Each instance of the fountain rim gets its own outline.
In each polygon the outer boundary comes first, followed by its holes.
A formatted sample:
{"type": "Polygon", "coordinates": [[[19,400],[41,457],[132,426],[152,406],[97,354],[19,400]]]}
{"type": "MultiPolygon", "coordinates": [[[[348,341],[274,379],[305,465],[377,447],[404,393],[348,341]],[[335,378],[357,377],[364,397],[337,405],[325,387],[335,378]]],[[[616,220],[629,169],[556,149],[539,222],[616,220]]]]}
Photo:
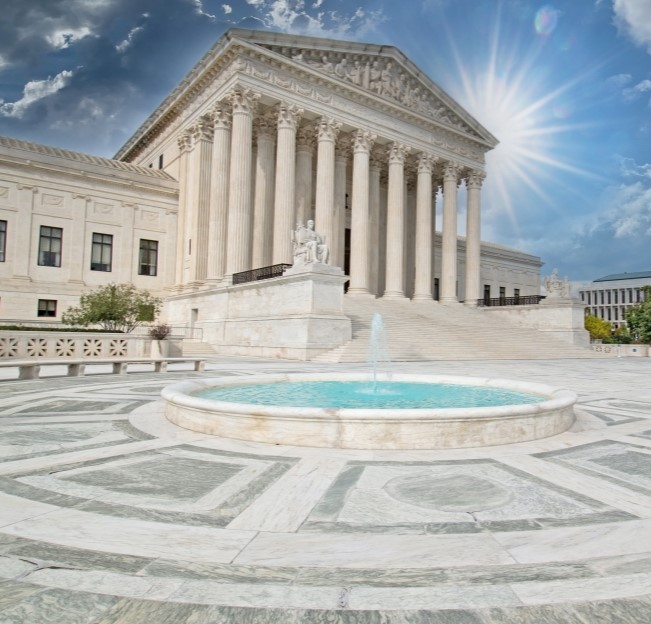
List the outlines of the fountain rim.
{"type": "Polygon", "coordinates": [[[429,419],[436,420],[512,418],[568,408],[576,403],[578,396],[572,391],[549,385],[501,378],[449,375],[378,373],[375,377],[370,373],[302,373],[254,375],[242,377],[219,377],[184,381],[165,387],[160,394],[170,404],[197,410],[212,412],[227,412],[234,415],[291,419],[338,418],[344,417],[348,420],[374,420],[379,418],[384,421],[397,420],[403,421],[429,419]],[[229,402],[193,396],[193,392],[217,387],[317,381],[374,381],[379,381],[461,385],[476,387],[492,387],[538,395],[544,398],[539,402],[513,404],[498,406],[446,408],[344,408],[303,407],[229,402]]]}

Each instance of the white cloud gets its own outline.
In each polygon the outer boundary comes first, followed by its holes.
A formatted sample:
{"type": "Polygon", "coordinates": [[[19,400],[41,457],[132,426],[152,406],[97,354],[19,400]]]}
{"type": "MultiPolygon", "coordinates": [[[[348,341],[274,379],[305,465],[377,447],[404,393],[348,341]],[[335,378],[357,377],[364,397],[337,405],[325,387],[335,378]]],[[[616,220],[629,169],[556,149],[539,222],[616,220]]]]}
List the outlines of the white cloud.
{"type": "Polygon", "coordinates": [[[610,87],[613,87],[619,89],[630,83],[632,79],[632,74],[627,74],[621,73],[616,75],[611,76],[606,80],[606,84],[610,87]]]}
{"type": "Polygon", "coordinates": [[[62,28],[51,32],[45,36],[46,41],[53,47],[57,49],[64,49],[69,47],[71,43],[73,43],[87,36],[93,35],[92,31],[87,26],[83,26],[78,28],[62,28]]]}
{"type": "Polygon", "coordinates": [[[626,177],[647,177],[651,179],[651,164],[638,165],[632,158],[620,158],[620,172],[626,177]]]}
{"type": "Polygon", "coordinates": [[[291,33],[338,38],[362,37],[386,19],[381,10],[375,11],[366,11],[361,7],[353,8],[345,13],[337,11],[322,11],[322,0],[314,0],[306,7],[306,0],[245,0],[249,6],[255,7],[258,16],[268,28],[291,33]]]}
{"type": "Polygon", "coordinates": [[[195,12],[200,15],[204,16],[211,20],[211,21],[216,20],[216,16],[205,11],[203,4],[203,0],[191,0],[195,7],[195,12]]]}
{"type": "Polygon", "coordinates": [[[136,26],[130,30],[126,38],[115,46],[115,48],[118,52],[123,53],[132,45],[134,37],[140,32],[144,30],[144,26],[136,26]]]}
{"type": "Polygon", "coordinates": [[[230,5],[226,4],[222,4],[222,8],[225,14],[229,14],[232,13],[232,8],[230,5]]]}
{"type": "Polygon", "coordinates": [[[640,95],[647,92],[651,91],[651,80],[646,79],[640,82],[632,87],[624,89],[622,93],[624,99],[630,101],[636,99],[640,95]]]}
{"type": "Polygon", "coordinates": [[[73,72],[65,70],[58,74],[53,78],[48,77],[46,80],[37,80],[28,82],[25,86],[23,92],[23,97],[19,100],[13,103],[0,100],[0,115],[8,117],[22,118],[25,112],[33,103],[57,92],[68,85],[73,76],[73,72]]]}
{"type": "Polygon", "coordinates": [[[651,52],[651,2],[648,0],[613,0],[613,7],[615,14],[615,20],[617,25],[622,30],[638,45],[646,46],[650,54],[651,52]]]}

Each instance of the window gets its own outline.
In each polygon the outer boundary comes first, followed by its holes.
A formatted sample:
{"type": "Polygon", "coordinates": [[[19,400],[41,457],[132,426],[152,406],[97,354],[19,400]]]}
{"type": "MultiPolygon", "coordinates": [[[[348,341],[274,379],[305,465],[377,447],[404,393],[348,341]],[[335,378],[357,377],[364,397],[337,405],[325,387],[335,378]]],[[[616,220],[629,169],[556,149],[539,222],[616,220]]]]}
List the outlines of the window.
{"type": "Polygon", "coordinates": [[[163,169],[164,158],[164,154],[160,154],[158,160],[158,169],[163,169]]]}
{"type": "Polygon", "coordinates": [[[618,304],[618,292],[619,292],[616,288],[613,292],[614,298],[614,304],[618,304]]]}
{"type": "Polygon", "coordinates": [[[62,233],[62,229],[60,228],[45,226],[40,226],[40,232],[38,261],[38,265],[42,266],[61,267],[62,233]]]}
{"type": "Polygon", "coordinates": [[[56,317],[57,301],[55,300],[39,299],[38,302],[37,317],[56,317]]]}
{"type": "Polygon", "coordinates": [[[607,303],[610,304],[611,304],[611,290],[608,290],[607,293],[607,303]]]}
{"type": "Polygon", "coordinates": [[[98,271],[111,272],[112,268],[112,256],[113,236],[108,234],[94,233],[92,234],[91,267],[91,271],[98,271]]]}
{"type": "Polygon", "coordinates": [[[489,302],[491,295],[491,287],[489,284],[485,284],[484,287],[483,297],[485,302],[489,302]]]}
{"type": "Polygon", "coordinates": [[[5,262],[6,239],[7,225],[7,220],[0,220],[0,262],[5,262]]]}
{"type": "Polygon", "coordinates": [[[440,298],[440,294],[439,287],[440,289],[439,282],[439,278],[435,278],[434,281],[434,300],[438,301],[440,298]]]}
{"type": "Polygon", "coordinates": [[[139,258],[139,263],[138,274],[140,275],[157,276],[157,265],[158,241],[152,240],[140,239],[139,258]]]}
{"type": "Polygon", "coordinates": [[[520,289],[518,288],[514,288],[514,298],[517,300],[519,300],[520,296],[520,289]]]}

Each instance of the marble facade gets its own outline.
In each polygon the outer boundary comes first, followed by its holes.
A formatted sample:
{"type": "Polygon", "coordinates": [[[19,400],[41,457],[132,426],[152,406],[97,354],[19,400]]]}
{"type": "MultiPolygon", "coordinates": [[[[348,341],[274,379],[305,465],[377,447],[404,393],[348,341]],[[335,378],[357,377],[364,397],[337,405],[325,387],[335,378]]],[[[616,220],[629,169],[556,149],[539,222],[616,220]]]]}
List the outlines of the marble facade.
{"type": "Polygon", "coordinates": [[[508,296],[538,294],[540,258],[480,240],[481,191],[487,153],[498,141],[395,48],[257,31],[229,30],[110,160],[0,137],[0,220],[5,220],[5,262],[0,261],[0,317],[6,320],[37,320],[37,299],[57,301],[53,323],[86,290],[110,282],[132,282],[168,299],[164,320],[175,325],[208,328],[227,303],[233,273],[292,261],[292,230],[312,219],[330,252],[329,264],[349,274],[349,295],[473,304],[491,287],[495,296],[504,288],[508,296]],[[64,230],[61,267],[41,267],[37,261],[41,225],[64,230]],[[97,233],[111,236],[113,258],[108,272],[91,269],[92,237],[97,233]],[[155,241],[158,255],[156,275],[141,275],[138,240],[155,241]],[[463,205],[458,200],[460,186],[466,186],[463,205]],[[456,234],[464,220],[466,236],[456,234]],[[444,216],[437,224],[437,203],[444,216]]]}

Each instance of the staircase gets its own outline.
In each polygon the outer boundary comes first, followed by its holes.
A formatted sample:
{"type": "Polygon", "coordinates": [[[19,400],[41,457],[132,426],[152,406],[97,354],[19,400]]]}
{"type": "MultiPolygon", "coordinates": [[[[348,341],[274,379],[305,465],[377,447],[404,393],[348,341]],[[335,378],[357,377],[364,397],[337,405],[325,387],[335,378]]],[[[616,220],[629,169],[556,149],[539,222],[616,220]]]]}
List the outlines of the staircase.
{"type": "Polygon", "coordinates": [[[326,362],[368,362],[372,315],[377,311],[382,315],[392,361],[503,359],[533,359],[592,358],[600,356],[588,348],[572,345],[534,329],[517,327],[481,308],[471,308],[460,304],[445,306],[433,301],[392,301],[346,295],[344,299],[344,312],[352,321],[352,340],[347,343],[316,357],[313,361],[326,362]]]}
{"type": "Polygon", "coordinates": [[[182,340],[182,355],[189,357],[198,357],[203,356],[208,357],[217,355],[217,354],[213,347],[209,344],[197,339],[189,339],[187,338],[182,340]]]}

